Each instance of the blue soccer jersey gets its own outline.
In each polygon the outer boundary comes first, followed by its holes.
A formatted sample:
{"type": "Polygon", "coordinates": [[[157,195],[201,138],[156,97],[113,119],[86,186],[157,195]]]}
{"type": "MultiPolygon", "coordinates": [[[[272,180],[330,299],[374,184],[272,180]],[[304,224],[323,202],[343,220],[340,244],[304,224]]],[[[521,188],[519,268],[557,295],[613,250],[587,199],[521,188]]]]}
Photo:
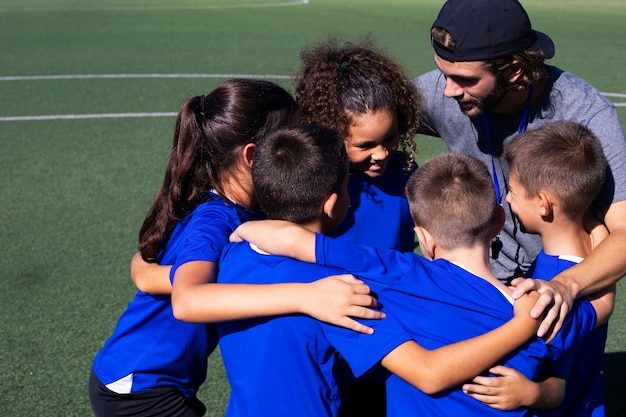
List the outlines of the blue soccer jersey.
{"type": "MultiPolygon", "coordinates": [[[[415,254],[350,245],[317,234],[316,243],[316,258],[319,264],[341,268],[364,279],[376,293],[390,315],[397,317],[407,331],[419,344],[428,349],[433,349],[483,334],[500,326],[513,317],[512,301],[493,285],[459,266],[443,259],[429,261],[415,254]]],[[[405,416],[413,411],[422,416],[498,416],[502,415],[525,416],[527,411],[522,409],[509,412],[493,409],[463,393],[460,385],[435,395],[427,395],[392,374],[387,381],[387,416],[405,416]]],[[[525,345],[501,360],[502,364],[516,369],[530,379],[537,378],[544,361],[557,358],[563,350],[577,343],[592,331],[597,319],[592,306],[586,300],[577,304],[573,314],[568,316],[563,329],[555,340],[548,345],[540,338],[533,338],[525,345]]]]}
{"type": "Polygon", "coordinates": [[[396,153],[390,160],[384,174],[378,177],[370,177],[355,169],[351,169],[348,190],[350,198],[350,207],[342,224],[337,228],[329,232],[328,236],[336,237],[348,242],[388,249],[394,249],[403,252],[412,252],[415,247],[415,240],[413,230],[413,222],[404,190],[411,173],[416,170],[407,171],[404,166],[405,156],[396,153]]]}
{"type": "MultiPolygon", "coordinates": [[[[537,416],[604,417],[605,411],[601,376],[608,328],[608,324],[600,325],[574,349],[572,355],[571,367],[566,375],[566,394],[562,404],[558,408],[551,410],[537,410],[537,416]]],[[[548,280],[577,263],[581,260],[563,256],[550,256],[541,250],[529,271],[529,276],[540,279],[548,280]]]]}
{"type": "MultiPolygon", "coordinates": [[[[139,392],[161,387],[175,387],[188,397],[194,396],[206,377],[207,358],[217,345],[216,329],[214,325],[187,323],[174,319],[169,295],[151,295],[139,291],[121,316],[111,336],[94,359],[93,369],[100,382],[112,391],[122,394],[139,392]]],[[[258,217],[254,213],[217,197],[198,206],[193,212],[177,225],[160,257],[160,263],[166,265],[198,260],[218,262],[223,248],[227,243],[230,233],[244,221],[258,217]]]]}
{"type": "MultiPolygon", "coordinates": [[[[347,358],[357,376],[370,369],[395,348],[410,339],[402,327],[391,317],[380,320],[364,321],[376,330],[372,336],[325,324],[307,316],[293,314],[283,316],[218,323],[220,349],[231,389],[226,416],[316,417],[337,415],[339,404],[339,396],[332,370],[337,351],[347,358]]],[[[338,273],[338,270],[261,253],[245,242],[227,245],[220,263],[218,283],[266,284],[288,282],[309,282],[338,273]]]]}

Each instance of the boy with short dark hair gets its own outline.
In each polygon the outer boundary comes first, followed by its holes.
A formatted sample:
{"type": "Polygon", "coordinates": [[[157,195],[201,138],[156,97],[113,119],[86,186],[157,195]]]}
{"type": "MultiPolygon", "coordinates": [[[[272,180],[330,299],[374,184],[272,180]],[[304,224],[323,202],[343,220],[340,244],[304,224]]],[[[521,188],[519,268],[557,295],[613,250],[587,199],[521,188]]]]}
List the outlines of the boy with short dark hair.
{"type": "MultiPolygon", "coordinates": [[[[417,236],[425,258],[416,254],[345,244],[286,222],[247,222],[234,232],[234,236],[254,242],[263,250],[329,266],[340,267],[363,278],[378,295],[388,314],[398,319],[409,334],[427,349],[434,349],[482,334],[499,326],[512,316],[511,290],[499,281],[491,271],[489,264],[490,240],[499,232],[503,222],[502,208],[497,204],[492,180],[485,165],[474,158],[465,155],[449,153],[434,158],[422,164],[408,182],[406,189],[417,236]]],[[[411,412],[418,412],[422,416],[465,415],[498,416],[502,415],[527,416],[528,408],[505,411],[494,409],[468,396],[457,386],[435,395],[416,388],[395,374],[387,379],[387,416],[404,416],[411,412]]],[[[535,337],[520,349],[503,359],[503,363],[520,371],[529,379],[536,378],[544,361],[558,357],[563,349],[575,345],[606,318],[603,308],[582,299],[565,322],[564,328],[550,345],[535,337]]],[[[357,348],[365,352],[370,351],[363,341],[357,348]]],[[[488,354],[497,345],[491,345],[481,353],[488,354]]],[[[464,356],[466,366],[476,359],[464,356]]]]}
{"type": "MultiPolygon", "coordinates": [[[[600,142],[589,129],[577,123],[568,121],[556,121],[514,137],[506,147],[503,155],[509,169],[507,201],[526,232],[540,234],[543,248],[529,269],[529,276],[550,279],[562,271],[578,263],[590,253],[608,233],[605,227],[596,221],[590,233],[587,229],[590,223],[585,215],[604,183],[607,166],[600,142]]],[[[571,366],[562,377],[566,380],[565,396],[562,403],[542,403],[539,398],[559,398],[549,393],[552,388],[547,378],[540,383],[529,381],[511,370],[502,368],[492,370],[499,378],[486,379],[479,377],[464,388],[475,398],[493,405],[506,408],[524,405],[540,408],[559,407],[552,410],[538,410],[540,416],[604,416],[604,400],[601,375],[608,324],[604,324],[596,328],[572,353],[571,366]],[[538,398],[530,393],[537,393],[538,398]]],[[[614,285],[605,290],[608,294],[604,298],[613,309],[614,285]]]]}
{"type": "MultiPolygon", "coordinates": [[[[527,315],[534,300],[525,296],[514,318],[501,320],[502,326],[487,334],[436,350],[427,350],[416,344],[393,316],[366,322],[376,331],[370,336],[326,324],[302,315],[295,315],[218,323],[220,349],[231,387],[227,416],[337,416],[339,404],[338,391],[332,371],[337,352],[343,356],[357,376],[382,363],[385,368],[425,391],[433,393],[457,384],[472,377],[527,340],[536,330],[538,322],[527,315]]],[[[349,204],[347,191],[348,175],[348,162],[343,142],[334,130],[307,125],[281,129],[261,140],[255,152],[252,175],[260,207],[266,216],[273,219],[289,219],[311,232],[324,232],[340,224],[349,204]]],[[[278,256],[270,256],[247,242],[226,246],[221,259],[218,282],[231,284],[246,283],[308,282],[342,271],[278,256]]]]}

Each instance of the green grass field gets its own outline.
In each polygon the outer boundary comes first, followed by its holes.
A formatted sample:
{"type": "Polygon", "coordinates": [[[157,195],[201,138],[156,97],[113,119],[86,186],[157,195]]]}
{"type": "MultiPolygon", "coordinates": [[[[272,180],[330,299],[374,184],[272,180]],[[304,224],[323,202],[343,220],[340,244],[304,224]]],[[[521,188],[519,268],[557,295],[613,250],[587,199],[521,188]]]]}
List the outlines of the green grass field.
{"type": "MultiPolygon", "coordinates": [[[[0,261],[3,269],[0,284],[0,414],[4,416],[91,416],[86,387],[92,359],[107,338],[134,291],[129,275],[129,261],[136,248],[137,232],[160,181],[171,142],[175,112],[186,97],[208,91],[226,76],[247,74],[270,78],[291,89],[289,77],[298,65],[300,49],[330,32],[345,40],[370,33],[415,75],[434,68],[427,33],[443,1],[439,0],[343,1],[199,0],[0,0],[0,184],[0,261]]],[[[626,125],[626,3],[622,0],[525,0],[534,27],[551,35],[558,48],[552,63],[585,78],[618,103],[622,123],[626,125]]],[[[621,281],[606,348],[605,384],[609,417],[626,416],[623,396],[626,391],[626,282],[621,281]]],[[[218,355],[213,354],[208,378],[199,395],[209,408],[207,416],[223,415],[229,389],[218,355]]],[[[440,141],[419,136],[420,161],[444,150],[440,141]]]]}

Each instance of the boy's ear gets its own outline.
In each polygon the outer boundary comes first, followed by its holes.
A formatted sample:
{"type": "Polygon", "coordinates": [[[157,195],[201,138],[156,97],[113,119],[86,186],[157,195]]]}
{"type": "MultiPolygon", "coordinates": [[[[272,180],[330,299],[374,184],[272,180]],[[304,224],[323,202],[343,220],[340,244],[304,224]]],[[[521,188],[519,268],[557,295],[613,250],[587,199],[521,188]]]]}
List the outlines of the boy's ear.
{"type": "Polygon", "coordinates": [[[542,218],[551,217],[553,210],[553,198],[547,193],[543,191],[538,191],[539,205],[539,213],[542,218]]]}
{"type": "Polygon", "coordinates": [[[332,193],[324,202],[322,207],[324,214],[331,219],[335,217],[335,207],[338,200],[338,194],[336,193],[332,193]]]}
{"type": "Polygon", "coordinates": [[[423,254],[426,259],[433,260],[435,255],[436,243],[434,237],[428,230],[421,226],[415,226],[414,229],[416,235],[419,243],[419,246],[423,254]]]}
{"type": "Polygon", "coordinates": [[[494,229],[491,237],[494,238],[501,232],[504,226],[505,222],[506,215],[504,210],[502,206],[498,204],[496,214],[496,221],[494,225],[494,229]]]}
{"type": "Polygon", "coordinates": [[[243,152],[243,158],[245,165],[249,168],[251,168],[253,163],[253,159],[254,153],[256,149],[256,144],[250,143],[244,147],[243,152]]]}

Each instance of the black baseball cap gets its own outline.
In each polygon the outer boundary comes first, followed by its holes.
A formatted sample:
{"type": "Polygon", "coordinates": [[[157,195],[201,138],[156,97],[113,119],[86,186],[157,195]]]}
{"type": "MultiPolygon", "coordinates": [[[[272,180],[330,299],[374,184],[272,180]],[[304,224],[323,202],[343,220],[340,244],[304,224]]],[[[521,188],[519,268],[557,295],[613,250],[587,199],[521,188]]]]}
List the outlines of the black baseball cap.
{"type": "Polygon", "coordinates": [[[463,61],[478,61],[504,57],[525,50],[541,50],[546,59],[552,58],[555,53],[555,47],[553,41],[545,34],[532,29],[528,15],[518,0],[448,0],[443,6],[432,27],[439,27],[447,30],[455,41],[454,51],[431,38],[431,42],[438,56],[450,62],[463,61]]]}

